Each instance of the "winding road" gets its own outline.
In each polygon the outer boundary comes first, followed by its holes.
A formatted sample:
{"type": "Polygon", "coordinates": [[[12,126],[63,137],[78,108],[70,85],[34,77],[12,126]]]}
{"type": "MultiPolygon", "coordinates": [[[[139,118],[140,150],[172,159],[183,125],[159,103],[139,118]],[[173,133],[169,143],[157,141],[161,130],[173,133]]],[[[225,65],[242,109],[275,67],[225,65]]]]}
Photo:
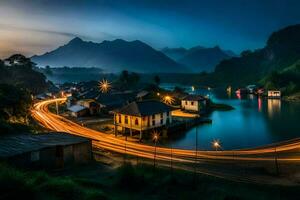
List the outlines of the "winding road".
{"type": "MultiPolygon", "coordinates": [[[[45,100],[35,104],[32,110],[32,117],[42,125],[51,130],[73,134],[92,139],[93,148],[97,148],[119,153],[132,155],[144,158],[153,159],[156,155],[156,160],[162,162],[174,162],[175,166],[182,164],[188,168],[192,169],[195,164],[197,165],[197,172],[223,177],[225,173],[230,177],[242,180],[244,179],[248,180],[252,178],[260,182],[265,179],[265,175],[257,175],[256,169],[264,168],[275,173],[287,173],[296,172],[299,167],[300,161],[300,138],[260,147],[248,149],[216,151],[200,151],[160,147],[157,147],[155,152],[155,147],[149,145],[127,141],[111,135],[84,127],[61,116],[49,112],[48,106],[56,102],[61,103],[65,101],[65,98],[58,99],[45,100]],[[249,169],[245,174],[245,169],[249,169]],[[255,169],[254,172],[250,169],[255,169]]],[[[269,180],[273,183],[277,181],[275,180],[269,180]]],[[[277,180],[281,183],[283,180],[277,180]]]]}

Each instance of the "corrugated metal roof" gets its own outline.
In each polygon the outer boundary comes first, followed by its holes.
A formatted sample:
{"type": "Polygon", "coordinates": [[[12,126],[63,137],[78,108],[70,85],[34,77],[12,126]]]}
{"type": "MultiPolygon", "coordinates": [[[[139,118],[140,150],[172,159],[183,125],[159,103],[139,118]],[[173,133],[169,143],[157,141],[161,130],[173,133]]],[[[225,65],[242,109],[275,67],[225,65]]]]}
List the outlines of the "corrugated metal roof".
{"type": "Polygon", "coordinates": [[[206,100],[206,98],[200,95],[189,95],[185,96],[182,100],[191,101],[199,101],[206,100]]]}
{"type": "Polygon", "coordinates": [[[144,101],[136,101],[129,104],[116,111],[118,113],[135,116],[147,116],[160,113],[167,112],[171,111],[172,109],[171,107],[159,101],[153,100],[148,100],[144,101]]]}
{"type": "Polygon", "coordinates": [[[69,134],[65,133],[59,133],[54,133],[31,134],[24,134],[12,135],[2,136],[0,140],[0,158],[10,157],[13,156],[28,152],[35,151],[48,147],[60,145],[67,145],[76,144],[89,141],[89,139],[82,137],[69,134]]]}
{"type": "Polygon", "coordinates": [[[86,107],[79,105],[74,105],[68,108],[68,110],[70,110],[72,112],[78,112],[82,110],[87,109],[86,107]]]}

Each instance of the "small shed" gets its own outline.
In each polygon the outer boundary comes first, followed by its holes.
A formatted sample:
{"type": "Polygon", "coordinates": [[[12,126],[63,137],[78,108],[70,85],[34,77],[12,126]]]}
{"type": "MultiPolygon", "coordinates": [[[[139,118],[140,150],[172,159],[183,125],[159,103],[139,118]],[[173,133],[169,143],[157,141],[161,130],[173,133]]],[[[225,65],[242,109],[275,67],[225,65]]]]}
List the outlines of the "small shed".
{"type": "Polygon", "coordinates": [[[207,105],[207,98],[203,97],[205,96],[197,95],[186,95],[181,101],[181,107],[183,110],[195,112],[199,112],[205,110],[207,105]]]}
{"type": "Polygon", "coordinates": [[[95,115],[99,113],[100,113],[100,104],[94,100],[92,99],[82,99],[84,100],[80,100],[77,102],[77,106],[78,105],[82,106],[88,109],[89,110],[89,114],[91,115],[95,115]]]}
{"type": "Polygon", "coordinates": [[[81,117],[87,114],[88,114],[89,111],[88,108],[85,107],[80,105],[74,105],[70,107],[67,109],[71,112],[71,116],[76,117],[81,117]]]}
{"type": "Polygon", "coordinates": [[[49,169],[57,169],[61,168],[75,164],[87,163],[92,160],[92,145],[89,139],[65,133],[57,133],[27,134],[23,134],[11,135],[3,136],[0,141],[0,160],[6,161],[17,166],[24,167],[32,168],[33,167],[49,169]]]}

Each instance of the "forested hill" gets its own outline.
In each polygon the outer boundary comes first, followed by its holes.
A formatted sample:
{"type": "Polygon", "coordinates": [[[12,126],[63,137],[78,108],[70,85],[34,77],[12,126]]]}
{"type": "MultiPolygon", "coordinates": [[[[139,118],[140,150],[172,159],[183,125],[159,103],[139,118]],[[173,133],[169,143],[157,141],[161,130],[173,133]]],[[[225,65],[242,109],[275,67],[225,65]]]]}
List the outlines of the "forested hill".
{"type": "Polygon", "coordinates": [[[300,24],[296,25],[290,26],[273,33],[269,38],[264,48],[253,51],[246,51],[242,52],[241,57],[236,57],[223,61],[217,65],[214,73],[213,74],[215,81],[220,82],[236,85],[243,84],[248,84],[259,81],[272,72],[277,71],[281,71],[288,67],[292,65],[300,59],[300,24]]]}
{"type": "Polygon", "coordinates": [[[27,58],[22,55],[18,54],[17,54],[5,59],[6,62],[0,60],[0,84],[6,84],[11,85],[27,90],[33,94],[37,94],[43,92],[47,89],[49,83],[46,82],[46,78],[44,74],[41,73],[34,70],[33,69],[34,63],[33,63],[27,58]]]}

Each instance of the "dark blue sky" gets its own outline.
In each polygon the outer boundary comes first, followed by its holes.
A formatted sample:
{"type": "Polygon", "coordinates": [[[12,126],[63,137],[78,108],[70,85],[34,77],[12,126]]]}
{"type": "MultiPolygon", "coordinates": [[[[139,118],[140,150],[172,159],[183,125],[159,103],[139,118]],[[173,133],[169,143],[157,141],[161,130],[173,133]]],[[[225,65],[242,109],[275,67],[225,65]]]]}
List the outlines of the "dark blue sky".
{"type": "Polygon", "coordinates": [[[0,5],[0,57],[4,57],[12,53],[18,52],[30,55],[43,53],[65,43],[73,37],[78,36],[84,39],[98,42],[120,38],[131,40],[139,39],[157,48],[181,46],[188,47],[199,45],[208,47],[218,45],[225,49],[230,49],[238,53],[243,50],[260,48],[264,46],[267,38],[272,32],[289,25],[300,23],[300,0],[294,0],[192,0],[159,0],[114,0],[110,1],[68,0],[51,1],[39,0],[1,0],[0,5]]]}

